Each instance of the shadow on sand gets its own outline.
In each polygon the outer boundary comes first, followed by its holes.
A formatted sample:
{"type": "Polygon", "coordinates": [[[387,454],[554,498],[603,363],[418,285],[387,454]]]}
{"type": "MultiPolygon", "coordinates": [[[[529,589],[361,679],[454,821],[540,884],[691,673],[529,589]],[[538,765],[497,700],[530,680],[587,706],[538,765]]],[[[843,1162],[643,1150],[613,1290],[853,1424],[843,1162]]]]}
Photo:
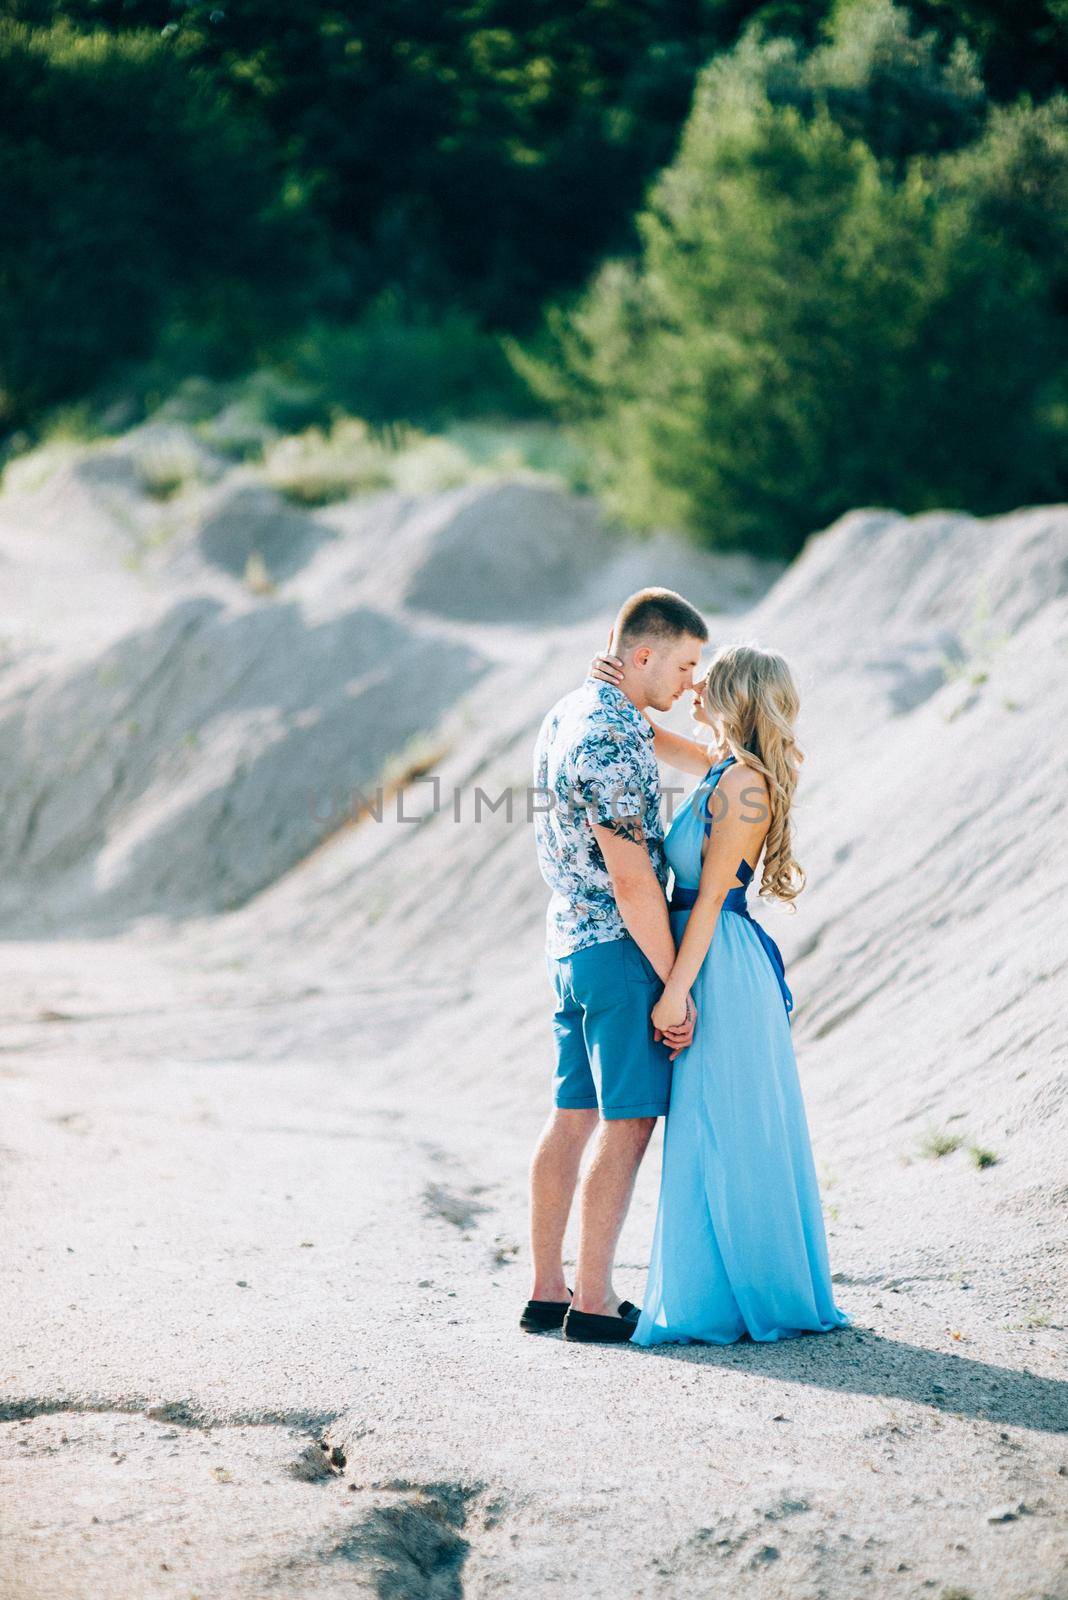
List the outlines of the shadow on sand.
{"type": "Polygon", "coordinates": [[[884,1337],[864,1327],[848,1327],[821,1334],[760,1343],[745,1339],[727,1347],[705,1344],[656,1346],[640,1352],[644,1356],[681,1361],[695,1367],[742,1369],[779,1380],[834,1390],[917,1402],[948,1413],[1054,1433],[1068,1431],[1068,1382],[1038,1376],[1027,1371],[993,1365],[950,1352],[941,1352],[884,1337]]]}

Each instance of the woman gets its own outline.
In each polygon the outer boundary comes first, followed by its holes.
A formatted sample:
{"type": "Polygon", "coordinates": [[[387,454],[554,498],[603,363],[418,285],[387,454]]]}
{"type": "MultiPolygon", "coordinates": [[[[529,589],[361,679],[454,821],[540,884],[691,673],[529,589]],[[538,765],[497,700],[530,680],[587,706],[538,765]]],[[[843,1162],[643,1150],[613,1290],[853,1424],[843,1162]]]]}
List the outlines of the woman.
{"type": "MultiPolygon", "coordinates": [[[[778,947],[749,916],[745,893],[763,857],[759,894],[792,904],[804,886],[804,875],[791,852],[790,812],[801,756],[794,737],[799,695],[783,658],[749,646],[721,649],[695,691],[694,720],[712,731],[712,748],[657,727],[655,753],[676,768],[700,772],[704,779],[679,807],[664,842],[676,883],[668,907],[677,949],[673,970],[650,1016],[660,1030],[682,1021],[688,990],[699,1008],[695,1040],[676,1059],[664,1139],[660,1195],[646,1295],[631,1343],[767,1341],[849,1325],[851,1319],[834,1304],[819,1194],[790,1029],[791,1000],[778,947]]],[[[590,666],[595,676],[616,683],[618,658],[598,656],[590,666]]]]}

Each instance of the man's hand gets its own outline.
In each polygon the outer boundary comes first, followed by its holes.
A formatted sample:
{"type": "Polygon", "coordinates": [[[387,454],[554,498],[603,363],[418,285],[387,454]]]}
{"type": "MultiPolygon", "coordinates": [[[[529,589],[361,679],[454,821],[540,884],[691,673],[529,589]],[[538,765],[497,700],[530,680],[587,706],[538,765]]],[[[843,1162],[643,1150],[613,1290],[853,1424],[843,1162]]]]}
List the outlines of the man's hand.
{"type": "Polygon", "coordinates": [[[654,1037],[658,1042],[662,1039],[669,1048],[669,1059],[673,1062],[678,1054],[692,1043],[697,1017],[697,1010],[691,995],[687,993],[686,1002],[686,1020],[677,1026],[661,1029],[654,1024],[654,1037]]]}

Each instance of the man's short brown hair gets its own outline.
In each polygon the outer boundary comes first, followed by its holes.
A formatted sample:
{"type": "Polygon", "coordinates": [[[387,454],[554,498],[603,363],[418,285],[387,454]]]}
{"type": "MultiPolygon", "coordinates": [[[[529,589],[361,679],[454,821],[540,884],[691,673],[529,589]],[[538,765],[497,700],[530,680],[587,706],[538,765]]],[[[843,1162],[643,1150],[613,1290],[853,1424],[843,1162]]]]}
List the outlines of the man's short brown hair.
{"type": "Polygon", "coordinates": [[[618,650],[632,648],[644,642],[668,644],[687,635],[706,643],[709,636],[707,627],[699,612],[679,594],[666,588],[652,587],[639,591],[628,598],[620,609],[612,630],[618,650]]]}

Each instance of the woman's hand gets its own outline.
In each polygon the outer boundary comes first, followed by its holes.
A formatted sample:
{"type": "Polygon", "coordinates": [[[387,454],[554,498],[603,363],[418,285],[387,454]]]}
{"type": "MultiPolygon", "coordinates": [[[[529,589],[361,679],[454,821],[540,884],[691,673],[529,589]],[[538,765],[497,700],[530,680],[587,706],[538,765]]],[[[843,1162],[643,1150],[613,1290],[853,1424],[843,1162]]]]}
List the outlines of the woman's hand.
{"type": "Polygon", "coordinates": [[[666,1034],[654,1026],[654,1037],[658,1042],[662,1040],[669,1052],[669,1061],[673,1063],[683,1050],[689,1048],[692,1043],[697,1019],[696,1007],[691,994],[686,994],[686,1021],[681,1028],[674,1028],[666,1034]]]}
{"type": "Polygon", "coordinates": [[[604,654],[594,655],[590,663],[589,671],[592,676],[618,687],[623,682],[623,661],[620,657],[604,654]]]}
{"type": "Polygon", "coordinates": [[[651,1021],[654,1029],[664,1034],[684,1027],[690,1015],[689,1000],[687,995],[678,996],[666,987],[660,998],[654,1006],[651,1013],[651,1021]]]}

